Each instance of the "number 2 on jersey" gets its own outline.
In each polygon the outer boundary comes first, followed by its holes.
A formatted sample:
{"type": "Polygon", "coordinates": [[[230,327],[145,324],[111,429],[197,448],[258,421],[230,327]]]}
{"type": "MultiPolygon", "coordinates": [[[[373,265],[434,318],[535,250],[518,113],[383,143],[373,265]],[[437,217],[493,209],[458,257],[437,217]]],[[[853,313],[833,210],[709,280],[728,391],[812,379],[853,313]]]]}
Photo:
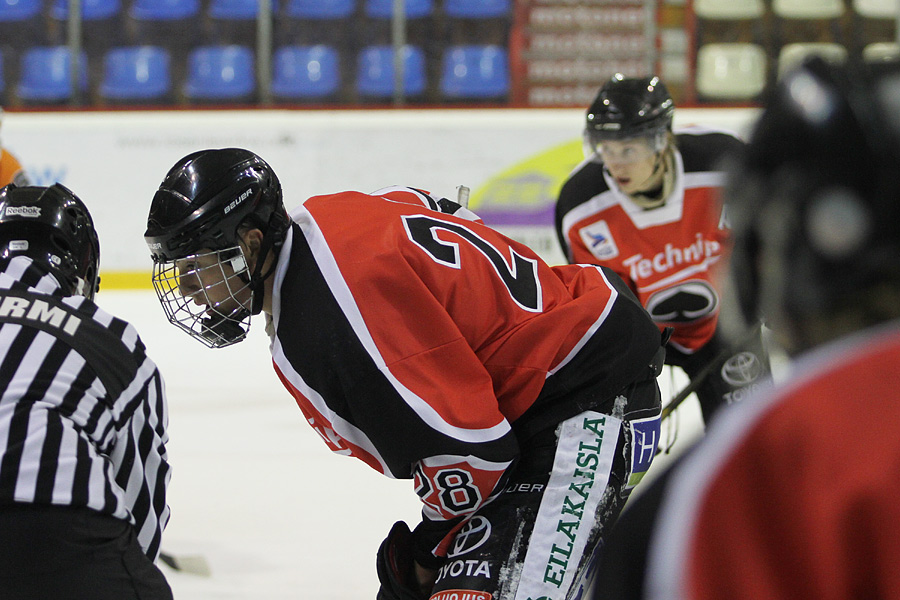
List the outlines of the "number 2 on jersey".
{"type": "Polygon", "coordinates": [[[438,239],[436,231],[441,230],[455,235],[478,250],[491,264],[512,298],[520,307],[529,312],[540,312],[542,308],[542,295],[537,273],[537,262],[521,255],[510,247],[512,265],[508,264],[503,255],[497,248],[468,228],[456,223],[441,220],[424,215],[408,215],[402,217],[409,238],[436,262],[449,267],[458,269],[462,267],[460,259],[459,244],[438,239]]]}

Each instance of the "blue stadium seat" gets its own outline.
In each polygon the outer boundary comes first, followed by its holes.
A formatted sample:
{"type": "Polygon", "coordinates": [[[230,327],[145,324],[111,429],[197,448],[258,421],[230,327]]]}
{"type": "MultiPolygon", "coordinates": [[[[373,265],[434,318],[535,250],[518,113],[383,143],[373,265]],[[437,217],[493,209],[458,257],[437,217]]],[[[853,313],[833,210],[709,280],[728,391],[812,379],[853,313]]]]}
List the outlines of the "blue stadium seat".
{"type": "Polygon", "coordinates": [[[445,0],[443,4],[445,15],[456,18],[472,18],[476,19],[487,18],[493,18],[506,16],[511,13],[512,4],[511,0],[445,0]]]}
{"type": "Polygon", "coordinates": [[[256,89],[254,57],[253,51],[248,47],[236,45],[226,46],[202,46],[191,51],[188,56],[188,71],[184,91],[185,95],[192,100],[243,100],[253,95],[256,89]]]}
{"type": "Polygon", "coordinates": [[[134,0],[130,13],[134,19],[145,21],[170,21],[191,19],[198,16],[200,11],[200,0],[134,0]]]}
{"type": "Polygon", "coordinates": [[[326,45],[315,45],[313,46],[287,46],[277,49],[273,58],[273,76],[271,87],[272,94],[282,98],[305,99],[326,98],[334,95],[340,88],[339,55],[334,48],[326,45]]]}
{"type": "Polygon", "coordinates": [[[163,98],[171,91],[170,64],[170,54],[165,48],[153,46],[111,48],[104,57],[104,74],[100,89],[101,97],[112,100],[151,100],[163,98]]]}
{"type": "Polygon", "coordinates": [[[18,22],[30,20],[39,16],[42,10],[42,0],[0,0],[0,22],[18,22]]]}
{"type": "Polygon", "coordinates": [[[351,16],[355,10],[356,6],[356,0],[286,0],[284,11],[285,16],[293,18],[304,19],[339,19],[351,16]]]}
{"type": "MultiPolygon", "coordinates": [[[[255,20],[259,14],[260,4],[260,0],[210,0],[207,15],[214,19],[239,21],[242,20],[255,20]]],[[[271,10],[273,14],[277,11],[277,1],[271,0],[271,10]]]]}
{"type": "MultiPolygon", "coordinates": [[[[82,0],[81,5],[81,16],[82,20],[87,21],[102,20],[111,18],[120,14],[122,9],[121,0],[82,0]]],[[[54,0],[50,10],[50,16],[57,20],[64,20],[68,19],[69,11],[69,0],[54,0]]]]}
{"type": "MultiPolygon", "coordinates": [[[[72,97],[70,48],[63,46],[41,46],[28,49],[21,57],[20,77],[17,92],[20,99],[31,102],[56,102],[68,100],[72,97]]],[[[86,53],[81,52],[79,64],[79,87],[82,92],[87,89],[88,70],[86,53]]]]}
{"type": "MultiPolygon", "coordinates": [[[[357,91],[364,96],[377,97],[391,97],[394,93],[394,50],[392,46],[383,45],[366,47],[361,50],[358,56],[357,75],[357,91]]],[[[403,50],[404,72],[404,80],[403,89],[405,96],[415,96],[423,94],[426,88],[425,57],[420,47],[406,45],[403,50]]]]}
{"type": "Polygon", "coordinates": [[[444,97],[450,99],[480,99],[499,98],[509,94],[509,72],[507,51],[504,47],[493,45],[464,45],[447,47],[444,53],[441,78],[441,92],[444,97]]]}
{"type": "MultiPolygon", "coordinates": [[[[393,0],[365,0],[365,11],[367,16],[382,19],[390,19],[393,13],[393,0]]],[[[405,16],[408,18],[418,18],[430,16],[433,11],[433,0],[405,0],[405,16]]]]}

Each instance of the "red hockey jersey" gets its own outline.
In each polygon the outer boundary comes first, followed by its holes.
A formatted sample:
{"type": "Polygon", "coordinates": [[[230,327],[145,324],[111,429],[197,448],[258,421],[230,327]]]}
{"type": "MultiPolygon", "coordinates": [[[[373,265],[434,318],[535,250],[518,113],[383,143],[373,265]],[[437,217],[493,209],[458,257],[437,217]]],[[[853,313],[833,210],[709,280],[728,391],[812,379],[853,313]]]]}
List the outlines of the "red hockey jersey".
{"type": "Polygon", "coordinates": [[[616,392],[645,373],[660,344],[659,332],[623,282],[602,267],[547,266],[530,249],[475,221],[432,210],[441,208],[424,194],[404,188],[372,195],[352,192],[310,198],[292,216],[295,222],[282,249],[274,278],[272,353],[276,370],[311,424],[333,451],[359,458],[388,477],[414,478],[425,520],[438,524],[434,547],[460,521],[500,491],[504,477],[530,434],[592,407],[611,410],[616,392]]]}
{"type": "Polygon", "coordinates": [[[659,526],[648,567],[648,597],[670,600],[815,598],[821,600],[900,598],[900,501],[900,479],[897,475],[900,453],[897,431],[900,415],[900,326],[894,325],[825,347],[798,366],[799,375],[776,394],[738,405],[714,424],[698,449],[674,472],[658,520],[659,526]]]}
{"type": "Polygon", "coordinates": [[[570,262],[598,264],[610,267],[627,282],[661,329],[667,326],[674,327],[671,345],[688,354],[702,347],[712,336],[716,328],[720,301],[720,276],[726,265],[729,235],[718,195],[725,175],[716,168],[722,155],[740,145],[740,141],[729,134],[691,127],[676,134],[674,189],[661,207],[645,210],[620,191],[600,162],[587,160],[576,169],[562,188],[556,211],[556,226],[561,245],[570,262]]]}

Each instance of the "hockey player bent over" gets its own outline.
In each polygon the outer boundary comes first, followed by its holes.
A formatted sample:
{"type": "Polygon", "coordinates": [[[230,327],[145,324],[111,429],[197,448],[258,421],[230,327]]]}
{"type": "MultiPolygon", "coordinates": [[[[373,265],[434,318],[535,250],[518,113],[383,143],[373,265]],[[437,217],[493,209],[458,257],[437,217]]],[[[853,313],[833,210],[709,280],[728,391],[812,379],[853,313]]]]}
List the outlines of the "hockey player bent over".
{"type": "Polygon", "coordinates": [[[656,77],[627,78],[617,74],[602,87],[587,112],[584,136],[587,159],[575,169],[561,190],[556,209],[556,226],[562,249],[571,262],[605,265],[625,279],[660,328],[674,328],[666,362],[682,368],[695,386],[705,423],[719,407],[736,401],[768,378],[769,362],[757,327],[737,345],[725,340],[718,327],[722,295],[720,276],[727,266],[730,233],[718,195],[724,176],[718,164],[725,155],[743,146],[732,134],[693,126],[672,132],[674,104],[664,84],[656,77]]]}
{"type": "Polygon", "coordinates": [[[277,174],[259,157],[241,148],[199,151],[178,161],[165,177],[151,204],[146,239],[155,263],[153,281],[169,320],[210,347],[226,346],[244,339],[254,314],[266,313],[275,371],[307,419],[333,451],[356,457],[388,477],[410,479],[423,504],[422,519],[411,533],[403,522],[396,524],[378,552],[380,599],[569,598],[578,590],[599,540],[652,460],[658,436],[660,401],[656,378],[664,358],[660,332],[622,281],[612,271],[594,266],[548,267],[532,251],[473,220],[459,205],[410,188],[390,188],[371,194],[348,192],[310,198],[288,218],[277,174]]]}

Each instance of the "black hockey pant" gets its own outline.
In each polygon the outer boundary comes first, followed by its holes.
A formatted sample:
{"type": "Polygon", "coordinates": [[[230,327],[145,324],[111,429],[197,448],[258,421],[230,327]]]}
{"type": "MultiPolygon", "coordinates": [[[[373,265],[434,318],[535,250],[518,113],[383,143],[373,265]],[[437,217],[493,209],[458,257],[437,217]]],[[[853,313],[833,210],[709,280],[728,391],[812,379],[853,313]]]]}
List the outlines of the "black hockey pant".
{"type": "Polygon", "coordinates": [[[543,598],[550,600],[572,600],[581,597],[604,534],[616,519],[634,486],[650,465],[658,444],[660,401],[659,391],[655,378],[630,385],[623,393],[631,407],[642,406],[641,419],[628,420],[631,413],[616,416],[590,411],[582,413],[534,436],[525,445],[519,462],[502,494],[471,517],[456,536],[435,585],[431,600],[523,600],[543,598]]]}
{"type": "Polygon", "coordinates": [[[85,508],[5,504],[0,506],[0,598],[13,600],[173,600],[172,592],[163,574],[143,552],[136,540],[133,528],[129,523],[85,508]]]}

